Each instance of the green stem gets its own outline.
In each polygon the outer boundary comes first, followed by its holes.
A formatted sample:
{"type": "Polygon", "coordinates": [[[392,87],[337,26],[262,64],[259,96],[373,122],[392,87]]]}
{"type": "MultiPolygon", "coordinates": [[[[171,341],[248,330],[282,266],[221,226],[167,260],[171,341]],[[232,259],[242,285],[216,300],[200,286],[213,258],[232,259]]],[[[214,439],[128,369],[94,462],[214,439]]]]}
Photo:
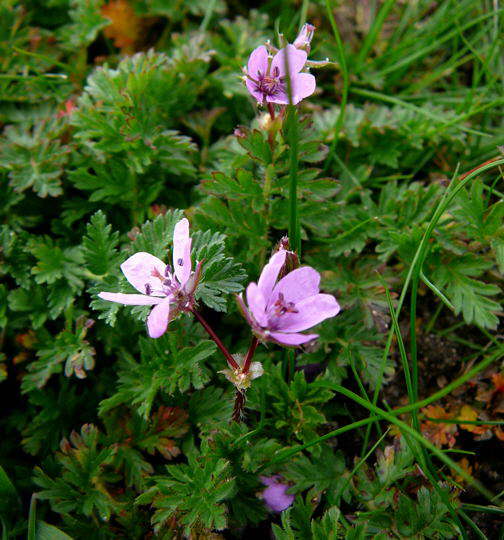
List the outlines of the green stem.
{"type": "Polygon", "coordinates": [[[332,29],[336,43],[337,48],[338,60],[343,81],[343,85],[341,97],[340,110],[334,126],[334,137],[323,172],[327,172],[333,156],[334,156],[339,137],[339,134],[344,122],[350,84],[349,81],[349,77],[343,45],[331,8],[331,0],[326,0],[326,8],[328,16],[332,29]]]}
{"type": "Polygon", "coordinates": [[[394,5],[396,0],[386,0],[382,6],[378,14],[374,19],[371,27],[365,38],[356,61],[356,68],[358,72],[373,46],[387,16],[394,5]]]}
{"type": "MultiPolygon", "coordinates": [[[[418,266],[420,272],[429,247],[429,240],[439,220],[444,213],[446,209],[457,194],[470,180],[479,174],[494,167],[504,164],[504,159],[497,159],[491,160],[474,169],[462,176],[458,184],[455,184],[458,172],[457,168],[450,184],[444,193],[438,205],[418,246],[407,274],[398,302],[396,313],[397,321],[399,317],[413,274],[418,266]]],[[[391,328],[388,335],[384,351],[380,373],[373,397],[373,404],[376,405],[381,387],[382,383],[385,364],[388,355],[395,329],[391,328]]],[[[364,442],[364,448],[367,448],[369,439],[371,426],[368,426],[364,442]]]]}
{"type": "Polygon", "coordinates": [[[301,248],[300,227],[298,211],[297,185],[298,179],[298,141],[299,136],[298,131],[298,116],[296,106],[289,105],[286,121],[287,136],[290,147],[290,163],[289,186],[289,227],[288,231],[290,244],[293,250],[297,253],[298,257],[301,257],[301,248]]]}
{"type": "Polygon", "coordinates": [[[331,388],[335,391],[351,399],[363,407],[376,414],[391,423],[399,427],[402,432],[415,440],[426,448],[440,460],[462,477],[467,483],[472,485],[482,494],[490,500],[495,496],[479,482],[473,478],[455,462],[449,458],[438,448],[429,441],[423,437],[420,433],[404,422],[398,419],[392,414],[368,402],[356,394],[339,385],[332,384],[331,388]]]}
{"type": "MultiPolygon", "coordinates": [[[[269,228],[271,209],[271,204],[270,197],[274,172],[274,165],[270,164],[265,167],[264,174],[264,180],[262,192],[264,204],[263,217],[264,215],[264,244],[260,251],[259,264],[261,268],[264,266],[269,242],[269,228]]],[[[272,156],[273,154],[273,148],[272,150],[272,156]]]]}
{"type": "MultiPolygon", "coordinates": [[[[471,379],[486,368],[504,353],[504,347],[501,347],[494,353],[457,379],[445,387],[429,397],[415,403],[389,411],[389,415],[396,416],[422,408],[440,399],[471,379]]],[[[381,419],[380,415],[372,415],[367,418],[352,423],[332,431],[310,442],[295,447],[280,453],[272,460],[262,465],[257,471],[260,472],[269,466],[283,462],[299,452],[334,437],[357,428],[369,425],[381,419]]],[[[317,387],[333,389],[334,385],[327,381],[317,381],[317,387]]]]}

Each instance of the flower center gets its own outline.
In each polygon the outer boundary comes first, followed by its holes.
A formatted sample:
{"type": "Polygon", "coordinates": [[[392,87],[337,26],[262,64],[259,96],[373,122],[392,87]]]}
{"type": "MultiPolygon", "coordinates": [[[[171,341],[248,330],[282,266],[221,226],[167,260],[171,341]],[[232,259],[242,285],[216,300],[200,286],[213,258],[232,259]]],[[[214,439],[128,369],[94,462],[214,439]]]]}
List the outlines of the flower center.
{"type": "Polygon", "coordinates": [[[287,313],[298,313],[298,309],[295,309],[295,304],[292,302],[287,302],[285,301],[283,293],[279,293],[276,301],[273,305],[274,310],[274,314],[279,317],[287,313]]]}
{"type": "Polygon", "coordinates": [[[167,296],[175,295],[180,289],[180,285],[174,274],[171,266],[167,264],[164,271],[164,275],[162,274],[155,267],[151,272],[151,276],[157,278],[160,283],[159,288],[153,288],[150,283],[145,283],[145,294],[149,296],[153,294],[153,293],[160,294],[167,296]]]}
{"type": "Polygon", "coordinates": [[[256,83],[258,91],[266,95],[270,96],[275,94],[282,88],[283,84],[283,79],[280,75],[279,67],[274,67],[272,73],[263,75],[260,71],[258,74],[257,81],[253,81],[256,83]]]}

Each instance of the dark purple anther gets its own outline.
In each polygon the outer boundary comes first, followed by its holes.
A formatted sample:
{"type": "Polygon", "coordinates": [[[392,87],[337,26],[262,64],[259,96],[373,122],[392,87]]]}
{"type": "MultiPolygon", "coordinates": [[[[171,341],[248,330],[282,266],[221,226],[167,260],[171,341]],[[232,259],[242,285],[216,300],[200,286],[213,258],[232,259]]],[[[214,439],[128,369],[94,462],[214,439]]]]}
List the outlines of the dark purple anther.
{"type": "Polygon", "coordinates": [[[163,281],[163,285],[166,286],[170,286],[172,282],[170,279],[166,279],[163,281]]]}
{"type": "Polygon", "coordinates": [[[145,286],[146,295],[151,295],[152,291],[151,285],[148,283],[146,283],[145,286]]]}
{"type": "Polygon", "coordinates": [[[180,257],[177,261],[177,263],[179,266],[183,266],[183,259],[181,258],[180,257]]]}
{"type": "Polygon", "coordinates": [[[172,271],[171,265],[167,264],[165,268],[165,269],[164,273],[166,277],[170,276],[173,272],[172,271]]]}

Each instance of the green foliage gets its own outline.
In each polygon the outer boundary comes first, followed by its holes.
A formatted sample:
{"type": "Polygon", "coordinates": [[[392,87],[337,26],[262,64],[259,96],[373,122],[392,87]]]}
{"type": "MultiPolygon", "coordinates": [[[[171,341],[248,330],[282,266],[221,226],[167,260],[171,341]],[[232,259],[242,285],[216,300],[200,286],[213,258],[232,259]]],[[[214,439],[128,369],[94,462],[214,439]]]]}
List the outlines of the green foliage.
{"type": "Polygon", "coordinates": [[[86,230],[86,235],[83,239],[83,249],[84,261],[89,271],[98,276],[105,276],[111,272],[116,272],[117,267],[120,263],[120,257],[116,249],[119,240],[119,236],[117,232],[112,232],[112,226],[107,224],[105,215],[101,211],[97,211],[91,218],[86,230]]]}
{"type": "Polygon", "coordinates": [[[93,370],[95,363],[95,350],[85,338],[89,325],[87,320],[83,317],[77,320],[74,330],[65,329],[56,336],[44,333],[42,338],[36,345],[38,359],[30,364],[28,368],[28,373],[22,380],[22,392],[28,392],[36,388],[41,389],[53,374],[60,373],[64,369],[65,376],[69,377],[74,374],[78,379],[86,378],[86,371],[93,370]]]}
{"type": "Polygon", "coordinates": [[[63,192],[61,185],[61,177],[68,162],[69,147],[60,143],[60,137],[66,126],[61,120],[49,119],[32,126],[10,126],[5,130],[0,153],[0,168],[9,172],[10,185],[19,193],[31,188],[42,198],[60,196],[63,192]]]}
{"type": "Polygon", "coordinates": [[[205,72],[205,52],[201,51],[192,57],[182,55],[178,60],[161,53],[140,53],[121,62],[116,69],[98,68],[88,79],[84,94],[80,97],[78,109],[71,119],[76,129],[75,138],[86,142],[86,148],[99,158],[106,152],[125,160],[131,170],[138,174],[146,172],[147,168],[155,162],[159,163],[168,174],[180,176],[192,175],[194,170],[189,157],[194,147],[188,138],[166,129],[177,106],[177,114],[183,113],[184,107],[179,108],[183,100],[193,95],[205,72]]]}
{"type": "Polygon", "coordinates": [[[293,508],[289,509],[282,514],[282,527],[273,523],[272,529],[276,540],[294,540],[302,535],[318,540],[336,540],[344,537],[343,532],[343,527],[340,522],[341,512],[337,507],[330,507],[320,519],[310,519],[313,509],[307,504],[298,501],[293,508]]]}
{"type": "Polygon", "coordinates": [[[284,474],[286,479],[291,481],[295,487],[296,491],[304,491],[308,489],[312,489],[311,493],[319,495],[326,492],[329,500],[333,499],[333,494],[339,491],[345,480],[343,473],[345,469],[345,464],[343,456],[341,452],[334,452],[328,448],[324,448],[320,455],[310,458],[306,456],[299,456],[293,462],[289,464],[284,474]]]}
{"type": "Polygon", "coordinates": [[[202,277],[196,293],[196,298],[201,300],[209,307],[218,311],[226,311],[228,295],[240,292],[245,276],[241,265],[225,254],[225,235],[208,231],[202,233],[196,233],[193,237],[192,251],[194,255],[194,259],[203,263],[202,277]]]}
{"type": "Polygon", "coordinates": [[[230,463],[223,459],[216,459],[208,455],[202,455],[196,453],[188,455],[188,464],[166,466],[166,476],[154,477],[154,485],[137,499],[137,504],[151,504],[157,509],[152,520],[157,531],[174,517],[179,521],[186,535],[192,531],[202,533],[214,530],[223,530],[227,524],[225,501],[233,497],[236,491],[236,484],[234,478],[230,476],[230,463]]]}
{"type": "Polygon", "coordinates": [[[100,448],[99,440],[100,434],[97,428],[90,423],[82,427],[80,434],[72,432],[69,440],[63,439],[61,446],[61,451],[56,454],[56,458],[62,469],[61,474],[55,480],[40,469],[36,469],[34,481],[42,489],[37,495],[39,499],[49,501],[54,511],[66,514],[75,511],[86,516],[93,516],[108,520],[112,514],[120,510],[122,506],[118,501],[114,500],[106,488],[105,483],[117,481],[117,475],[108,469],[114,453],[112,448],[100,448]]]}
{"type": "Polygon", "coordinates": [[[481,326],[495,329],[499,323],[495,312],[500,311],[501,305],[488,297],[499,293],[500,289],[497,285],[485,283],[475,278],[480,276],[486,269],[490,268],[491,264],[471,255],[466,255],[451,260],[445,261],[443,265],[436,269],[433,278],[436,284],[441,288],[446,288],[446,294],[453,304],[456,315],[462,312],[465,322],[474,323],[481,326]]]}
{"type": "Polygon", "coordinates": [[[71,0],[68,14],[72,23],[63,26],[59,29],[58,36],[61,42],[62,48],[71,51],[88,46],[96,39],[98,33],[101,29],[109,24],[109,21],[101,15],[100,9],[103,4],[103,0],[71,0]]]}
{"type": "MultiPolygon", "coordinates": [[[[271,366],[268,370],[268,377],[263,377],[251,388],[249,407],[259,410],[261,401],[260,392],[265,392],[270,409],[274,412],[273,426],[275,430],[281,430],[289,439],[294,438],[303,442],[307,442],[316,438],[316,429],[327,421],[321,409],[321,404],[325,403],[332,397],[333,393],[327,389],[321,390],[316,384],[307,382],[302,372],[297,372],[289,385],[282,377],[280,366],[271,366]]],[[[320,448],[314,447],[310,451],[320,453],[320,448]]]]}
{"type": "Polygon", "coordinates": [[[144,224],[140,229],[133,242],[131,248],[132,252],[144,251],[152,254],[163,260],[168,259],[167,254],[168,246],[172,244],[173,232],[175,225],[183,216],[182,210],[175,211],[166,213],[165,215],[159,215],[153,220],[144,224]]]}
{"type": "MultiPolygon", "coordinates": [[[[504,267],[502,164],[494,162],[501,142],[502,62],[499,46],[500,15],[492,3],[461,0],[402,2],[263,2],[256,10],[221,0],[182,2],[175,0],[60,0],[19,2],[5,0],[0,7],[0,382],[7,404],[0,421],[0,521],[3,538],[193,538],[265,536],[324,539],[500,537],[498,508],[475,499],[471,488],[429,454],[394,438],[384,419],[356,428],[354,422],[366,421],[368,400],[394,411],[406,401],[403,367],[398,361],[400,332],[414,381],[410,399],[427,398],[472,368],[476,376],[444,397],[454,417],[465,404],[479,413],[476,422],[499,422],[498,391],[501,375],[496,364],[480,368],[476,356],[502,358],[497,324],[502,311],[501,274],[504,267]],[[160,339],[147,339],[145,325],[151,306],[123,306],[99,299],[100,291],[136,293],[119,268],[130,255],[143,250],[171,264],[174,226],[184,216],[190,221],[193,270],[202,263],[194,305],[233,355],[245,355],[251,341],[250,329],[233,298],[258,276],[290,224],[293,201],[299,214],[300,262],[321,272],[321,292],[335,295],[343,310],[316,327],[317,341],[289,351],[271,343],[258,345],[254,358],[265,369],[242,397],[222,374],[226,364],[220,350],[190,312],[179,312],[160,339]],[[325,69],[312,69],[318,88],[287,117],[284,107],[257,107],[242,80],[249,53],[269,39],[271,48],[293,40],[303,21],[316,24],[309,60],[331,59],[325,69]],[[262,475],[281,475],[295,500],[280,516],[268,510],[262,475]],[[398,314],[398,329],[393,337],[387,291],[398,314]],[[290,201],[291,165],[297,169],[297,200],[290,201]],[[244,397],[243,423],[229,422],[233,414],[244,397]],[[291,164],[292,147],[298,147],[298,162],[291,164]]],[[[459,429],[453,449],[441,448],[436,456],[468,456],[457,463],[497,494],[497,424],[482,435],[459,429]]],[[[400,418],[416,429],[416,419],[406,414],[400,418]]],[[[426,437],[424,415],[421,409],[417,416],[426,437]]]]}
{"type": "Polygon", "coordinates": [[[141,354],[139,363],[128,354],[124,354],[119,375],[118,391],[111,397],[102,402],[100,409],[102,413],[121,404],[131,404],[137,406],[138,414],[148,417],[156,396],[160,392],[171,394],[177,391],[185,392],[191,387],[201,389],[210,380],[210,372],[203,362],[215,352],[215,343],[207,340],[199,341],[197,345],[181,347],[177,339],[171,332],[156,340],[140,338],[140,344],[141,354]]]}

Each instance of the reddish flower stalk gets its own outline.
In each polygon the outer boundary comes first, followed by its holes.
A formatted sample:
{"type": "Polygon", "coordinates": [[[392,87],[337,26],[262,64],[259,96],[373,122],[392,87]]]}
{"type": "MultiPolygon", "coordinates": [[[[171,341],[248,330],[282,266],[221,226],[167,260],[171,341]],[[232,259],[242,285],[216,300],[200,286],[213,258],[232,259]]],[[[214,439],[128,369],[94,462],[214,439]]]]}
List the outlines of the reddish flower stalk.
{"type": "Polygon", "coordinates": [[[272,103],[267,103],[268,110],[271,118],[271,121],[274,121],[275,119],[275,114],[274,107],[272,103]]]}
{"type": "Polygon", "coordinates": [[[252,340],[248,351],[243,365],[242,372],[246,374],[249,370],[253,356],[257,347],[259,342],[258,338],[254,336],[252,340]]]}
{"type": "Polygon", "coordinates": [[[230,367],[235,370],[239,369],[240,366],[238,364],[234,359],[222,342],[207,322],[199,312],[193,309],[191,311],[209,335],[213,341],[214,341],[225,357],[230,367]]]}

